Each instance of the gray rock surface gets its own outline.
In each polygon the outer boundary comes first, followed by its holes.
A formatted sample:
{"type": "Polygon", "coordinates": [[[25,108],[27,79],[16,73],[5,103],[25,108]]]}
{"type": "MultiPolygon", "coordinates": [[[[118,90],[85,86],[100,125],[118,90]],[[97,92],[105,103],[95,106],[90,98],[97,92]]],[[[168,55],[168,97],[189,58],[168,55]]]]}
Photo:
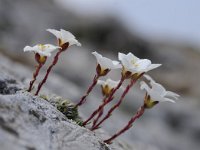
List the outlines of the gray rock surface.
{"type": "Polygon", "coordinates": [[[5,150],[15,149],[16,150],[52,150],[67,150],[65,149],[74,150],[86,150],[84,149],[93,150],[104,150],[109,149],[101,140],[94,136],[94,134],[86,129],[78,126],[73,122],[69,120],[61,113],[54,107],[44,100],[26,93],[19,92],[19,93],[11,95],[1,95],[0,98],[0,133],[1,137],[0,144],[2,149],[5,150]]]}
{"type": "Polygon", "coordinates": [[[163,64],[162,69],[153,71],[153,75],[156,76],[157,81],[161,82],[170,89],[185,95],[191,95],[200,98],[200,82],[198,78],[200,74],[199,58],[200,60],[199,49],[200,48],[189,45],[185,42],[181,43],[173,43],[165,41],[161,42],[151,41],[151,39],[141,39],[135,31],[130,32],[116,20],[107,16],[98,17],[85,17],[74,14],[68,10],[62,8],[58,5],[56,5],[56,0],[19,0],[15,1],[11,0],[0,0],[0,50],[16,60],[25,64],[33,65],[34,60],[32,56],[22,52],[25,45],[33,45],[39,43],[48,43],[55,44],[55,38],[49,33],[45,31],[48,28],[53,28],[57,29],[62,28],[68,30],[73,33],[82,44],[82,48],[76,47],[70,48],[69,51],[64,54],[61,59],[62,63],[58,63],[55,71],[64,77],[66,77],[81,86],[87,84],[87,80],[91,79],[95,69],[87,69],[90,68],[95,68],[95,64],[89,63],[94,60],[90,52],[96,50],[106,56],[116,59],[117,51],[125,53],[131,51],[138,57],[151,59],[155,63],[159,63],[163,64]],[[84,71],[80,72],[80,70],[88,70],[84,71]]]}
{"type": "MultiPolygon", "coordinates": [[[[13,149],[18,150],[87,150],[129,150],[134,149],[124,143],[120,143],[116,142],[110,146],[105,144],[102,139],[109,136],[104,132],[98,132],[94,133],[87,129],[76,124],[74,121],[67,119],[65,115],[60,112],[56,107],[46,100],[25,91],[25,87],[22,78],[18,77],[15,75],[21,71],[20,67],[13,69],[6,67],[1,62],[0,69],[0,144],[1,150],[9,150],[13,149]],[[17,70],[16,72],[13,70],[17,70]]],[[[4,62],[7,62],[7,66],[12,63],[4,57],[0,56],[4,62]]],[[[56,95],[52,95],[50,99],[52,99],[56,95]]],[[[16,66],[20,66],[19,64],[15,64],[16,66]]],[[[51,91],[45,90],[49,93],[51,91]]],[[[26,69],[22,66],[21,67],[25,69],[26,69]]]]}
{"type": "MultiPolygon", "coordinates": [[[[181,94],[180,100],[175,104],[164,103],[146,112],[142,118],[136,122],[134,126],[127,132],[117,139],[128,142],[133,148],[127,146],[122,149],[161,150],[199,150],[200,144],[200,91],[200,82],[199,78],[200,74],[200,58],[199,49],[185,43],[173,43],[165,41],[161,42],[151,41],[151,39],[142,40],[135,34],[128,31],[115,20],[106,17],[81,17],[71,13],[67,10],[61,8],[52,0],[15,0],[0,0],[0,52],[6,54],[8,58],[0,54],[0,77],[5,83],[1,84],[2,94],[7,93],[12,94],[21,88],[27,87],[31,79],[34,68],[35,62],[33,55],[25,53],[22,50],[25,45],[33,45],[39,43],[48,43],[55,44],[55,37],[45,31],[46,28],[54,28],[56,29],[63,28],[72,32],[82,44],[82,47],[71,47],[67,52],[62,55],[44,87],[40,93],[46,95],[54,93],[65,98],[70,99],[74,102],[77,102],[88,86],[91,82],[95,69],[95,59],[90,52],[95,50],[110,58],[116,59],[117,51],[124,52],[130,51],[142,58],[149,58],[155,63],[163,63],[162,67],[150,73],[155,80],[161,83],[168,89],[181,94]],[[16,83],[11,80],[17,79],[16,83]],[[11,75],[15,76],[13,78],[9,77],[11,75]]],[[[104,133],[108,133],[111,135],[124,126],[142,102],[143,93],[135,88],[126,96],[126,101],[119,110],[113,113],[112,117],[101,126],[104,130],[103,134],[95,133],[100,139],[104,139],[109,136],[104,133]]],[[[97,106],[101,102],[102,96],[100,92],[100,88],[97,87],[88,98],[87,103],[80,108],[81,115],[85,120],[97,106]]],[[[118,81],[120,72],[114,72],[108,76],[118,81]]],[[[120,149],[117,143],[111,145],[116,149],[120,149]]],[[[38,79],[41,79],[44,75],[45,67],[38,79]]],[[[52,60],[49,59],[48,63],[52,60]]]]}
{"type": "MultiPolygon", "coordinates": [[[[19,90],[28,86],[32,71],[26,67],[10,60],[5,55],[0,55],[0,81],[1,85],[0,96],[0,136],[0,146],[5,147],[3,150],[10,150],[12,146],[20,149],[24,148],[29,149],[34,148],[38,149],[45,148],[59,149],[59,143],[66,143],[67,148],[71,147],[76,150],[80,145],[78,144],[83,144],[81,147],[85,149],[87,147],[105,150],[106,146],[102,144],[102,140],[109,137],[108,133],[111,135],[124,126],[124,125],[135,111],[140,102],[132,99],[140,99],[141,93],[135,89],[136,91],[128,95],[127,100],[119,110],[115,112],[113,116],[102,126],[105,131],[100,130],[93,133],[86,129],[78,126],[73,122],[69,120],[60,112],[48,102],[43,99],[33,96],[30,94],[19,90]],[[73,136],[77,137],[79,133],[84,137],[73,138],[73,136]],[[86,144],[89,140],[93,140],[90,144],[86,144]],[[51,133],[52,130],[57,132],[51,133]],[[67,135],[70,131],[70,136],[67,135]],[[72,142],[67,143],[68,140],[72,142]],[[73,139],[76,139],[73,143],[73,139]]],[[[117,150],[148,150],[171,149],[177,150],[181,148],[186,150],[191,147],[194,150],[198,149],[196,146],[199,140],[199,122],[200,118],[199,103],[190,97],[177,102],[176,105],[163,104],[155,109],[147,111],[143,117],[136,122],[135,126],[119,138],[122,142],[115,140],[113,144],[107,147],[108,149],[117,150]]],[[[75,84],[60,76],[52,73],[44,88],[41,92],[41,94],[50,94],[55,93],[67,98],[74,100],[81,95],[83,91],[75,84]]],[[[95,109],[99,102],[100,96],[96,93],[89,96],[87,104],[81,107],[80,111],[82,116],[85,118],[95,109]]]]}

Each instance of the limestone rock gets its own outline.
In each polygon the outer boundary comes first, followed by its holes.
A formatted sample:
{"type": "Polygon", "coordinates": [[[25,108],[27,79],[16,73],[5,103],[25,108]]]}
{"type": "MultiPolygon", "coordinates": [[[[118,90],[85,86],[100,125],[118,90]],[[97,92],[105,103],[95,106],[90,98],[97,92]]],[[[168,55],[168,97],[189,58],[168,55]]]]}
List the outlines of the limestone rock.
{"type": "MultiPolygon", "coordinates": [[[[8,71],[10,69],[4,67],[0,65],[0,146],[2,150],[9,150],[13,149],[18,150],[87,150],[124,150],[122,144],[113,144],[112,146],[106,145],[100,137],[93,132],[85,128],[78,125],[73,121],[69,119],[62,113],[53,105],[48,101],[44,99],[39,96],[35,96],[32,94],[25,91],[25,87],[23,83],[12,73],[8,71]]],[[[132,149],[131,147],[126,150],[132,149]]]]}

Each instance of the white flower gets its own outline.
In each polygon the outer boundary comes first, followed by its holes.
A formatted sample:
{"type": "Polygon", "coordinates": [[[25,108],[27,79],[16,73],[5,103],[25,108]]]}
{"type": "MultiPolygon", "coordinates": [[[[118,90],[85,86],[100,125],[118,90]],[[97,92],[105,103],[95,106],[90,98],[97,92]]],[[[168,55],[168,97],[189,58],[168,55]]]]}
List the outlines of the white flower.
{"type": "Polygon", "coordinates": [[[144,75],[145,78],[150,81],[150,86],[146,83],[143,81],[140,82],[140,87],[142,90],[146,90],[146,91],[148,95],[149,97],[150,95],[150,100],[159,102],[168,101],[174,103],[176,102],[173,100],[177,100],[179,96],[179,95],[175,93],[170,91],[166,91],[166,90],[162,85],[155,82],[150,76],[146,75],[144,75]]]}
{"type": "Polygon", "coordinates": [[[109,70],[121,68],[121,64],[117,61],[112,61],[112,60],[105,57],[104,57],[95,51],[96,52],[92,52],[92,54],[96,57],[97,61],[97,62],[100,66],[102,70],[103,71],[107,69],[109,69],[109,70]]]}
{"type": "Polygon", "coordinates": [[[32,47],[30,46],[25,46],[24,48],[24,52],[31,51],[37,53],[41,56],[46,56],[50,57],[51,56],[51,52],[52,52],[57,49],[60,48],[60,47],[49,44],[41,45],[43,44],[39,44],[32,47]]]}
{"type": "MultiPolygon", "coordinates": [[[[117,87],[118,83],[119,85],[120,79],[119,81],[115,81],[110,79],[105,80],[107,81],[99,80],[98,80],[97,84],[101,85],[102,89],[103,96],[104,95],[109,96],[109,95],[114,88],[117,87]]],[[[119,88],[124,89],[122,86],[119,88]]]]}
{"type": "Polygon", "coordinates": [[[99,79],[97,84],[104,86],[103,87],[107,86],[111,89],[115,88],[115,87],[119,84],[120,80],[119,81],[115,81],[110,79],[105,80],[107,81],[100,80],[99,79]]]}
{"type": "Polygon", "coordinates": [[[122,53],[118,53],[118,58],[121,62],[123,66],[124,71],[127,72],[127,71],[133,73],[131,74],[140,73],[138,74],[143,73],[149,71],[158,67],[162,65],[160,64],[152,64],[150,60],[146,59],[140,59],[131,53],[126,54],[128,55],[122,53]]]}
{"type": "Polygon", "coordinates": [[[74,45],[81,46],[81,42],[80,44],[73,34],[68,31],[61,29],[60,30],[60,31],[53,29],[48,29],[46,30],[56,36],[59,41],[59,45],[61,46],[66,43],[68,42],[69,44],[69,46],[74,45]]]}

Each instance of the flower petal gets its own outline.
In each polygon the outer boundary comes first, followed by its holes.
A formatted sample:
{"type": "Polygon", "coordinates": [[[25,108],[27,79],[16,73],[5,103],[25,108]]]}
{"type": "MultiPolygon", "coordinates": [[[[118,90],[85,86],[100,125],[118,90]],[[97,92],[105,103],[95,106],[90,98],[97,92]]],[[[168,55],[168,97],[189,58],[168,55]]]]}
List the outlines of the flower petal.
{"type": "Polygon", "coordinates": [[[34,48],[29,46],[25,46],[24,48],[24,52],[31,51],[33,51],[34,48]]]}
{"type": "Polygon", "coordinates": [[[56,49],[58,49],[62,47],[51,45],[53,44],[45,44],[44,47],[45,47],[44,50],[45,51],[51,52],[55,50],[56,49]]]}
{"type": "Polygon", "coordinates": [[[26,46],[24,48],[24,52],[29,51],[30,51],[40,54],[42,56],[46,56],[50,57],[51,56],[51,52],[52,52],[57,49],[60,48],[60,47],[49,44],[41,45],[43,44],[39,44],[32,47],[28,46],[26,46]]]}
{"type": "Polygon", "coordinates": [[[163,64],[152,64],[147,68],[146,72],[152,70],[161,66],[163,64]]]}
{"type": "Polygon", "coordinates": [[[144,75],[144,77],[148,80],[149,80],[151,87],[152,88],[148,87],[148,86],[143,80],[141,83],[141,87],[139,88],[144,89],[145,89],[150,97],[153,101],[159,101],[164,102],[162,101],[167,101],[175,103],[174,99],[175,100],[178,99],[179,95],[175,93],[170,91],[166,91],[166,90],[161,84],[157,83],[148,75],[144,75]]]}
{"type": "Polygon", "coordinates": [[[150,88],[144,81],[141,81],[140,84],[140,89],[142,90],[146,90],[147,93],[150,92],[151,89],[150,88]]]}
{"type": "Polygon", "coordinates": [[[116,81],[109,79],[107,79],[106,82],[111,88],[115,88],[119,83],[121,81],[118,81],[120,80],[116,81]]]}
{"type": "Polygon", "coordinates": [[[101,80],[99,80],[98,79],[97,84],[105,86],[103,85],[105,85],[105,81],[101,80]]]}
{"type": "Polygon", "coordinates": [[[102,55],[98,53],[95,51],[91,53],[96,57],[97,61],[98,63],[99,61],[102,57],[102,55]]]}
{"type": "Polygon", "coordinates": [[[125,69],[125,70],[130,71],[131,71],[130,68],[130,64],[128,60],[127,58],[126,60],[126,55],[122,53],[119,52],[118,54],[118,58],[121,62],[123,66],[125,69]]]}
{"type": "Polygon", "coordinates": [[[112,62],[113,61],[107,58],[103,57],[101,59],[100,58],[98,63],[101,65],[102,68],[107,69],[114,69],[114,67],[112,66],[114,66],[112,62]]]}
{"type": "Polygon", "coordinates": [[[96,52],[92,52],[92,54],[96,57],[98,65],[99,63],[100,65],[103,69],[116,69],[121,68],[121,66],[119,62],[117,61],[112,61],[111,59],[104,57],[100,54],[95,51],[96,52]]]}
{"type": "Polygon", "coordinates": [[[72,39],[76,37],[71,33],[70,32],[63,29],[60,29],[60,32],[63,39],[72,39]]]}
{"type": "Polygon", "coordinates": [[[160,65],[155,64],[151,64],[151,61],[148,59],[140,59],[131,53],[129,52],[127,55],[122,53],[118,53],[118,57],[124,67],[126,71],[129,71],[133,73],[131,74],[138,73],[146,72],[155,68],[161,65],[159,64],[160,65]]]}
{"type": "Polygon", "coordinates": [[[140,71],[141,72],[146,72],[147,68],[151,65],[151,61],[147,59],[141,59],[137,61],[135,62],[137,63],[133,64],[133,68],[135,68],[139,74],[140,71]]]}
{"type": "Polygon", "coordinates": [[[165,99],[162,101],[166,101],[170,102],[175,103],[175,101],[171,99],[167,98],[163,98],[165,99]]]}
{"type": "Polygon", "coordinates": [[[61,34],[62,40],[64,43],[69,42],[69,46],[75,45],[80,46],[81,46],[81,43],[78,42],[78,40],[76,40],[75,36],[71,33],[68,31],[62,29],[60,30],[61,34]]]}
{"type": "Polygon", "coordinates": [[[138,61],[139,59],[140,61],[140,59],[130,52],[125,56],[127,60],[128,59],[130,62],[134,63],[138,61]]]}
{"type": "Polygon", "coordinates": [[[61,41],[61,45],[66,43],[69,42],[69,46],[75,45],[80,46],[82,45],[77,41],[79,40],[76,40],[75,36],[71,33],[68,31],[61,29],[60,30],[60,31],[53,29],[47,29],[47,31],[51,33],[57,37],[57,39],[60,39],[61,41]]]}
{"type": "Polygon", "coordinates": [[[46,31],[50,32],[51,33],[57,37],[59,39],[63,38],[62,37],[60,31],[53,29],[47,29],[46,31]]]}
{"type": "Polygon", "coordinates": [[[175,93],[170,91],[166,91],[166,97],[171,97],[177,100],[179,96],[180,97],[181,96],[175,93]]]}
{"type": "Polygon", "coordinates": [[[148,74],[144,74],[143,77],[145,77],[148,81],[153,82],[154,82],[156,81],[152,79],[148,74]]]}
{"type": "MultiPolygon", "coordinates": [[[[105,80],[107,81],[99,80],[98,80],[97,84],[104,86],[106,86],[106,85],[111,89],[115,88],[116,86],[117,88],[118,83],[119,85],[120,80],[116,81],[113,80],[108,78],[108,79],[105,80]]],[[[120,88],[123,89],[122,85],[120,88]]]]}
{"type": "Polygon", "coordinates": [[[126,55],[122,53],[119,52],[118,54],[118,58],[121,62],[125,57],[126,55]]]}
{"type": "Polygon", "coordinates": [[[159,84],[155,82],[153,83],[154,82],[150,83],[154,92],[159,93],[160,93],[160,95],[164,97],[166,92],[165,88],[160,84],[159,84]]]}

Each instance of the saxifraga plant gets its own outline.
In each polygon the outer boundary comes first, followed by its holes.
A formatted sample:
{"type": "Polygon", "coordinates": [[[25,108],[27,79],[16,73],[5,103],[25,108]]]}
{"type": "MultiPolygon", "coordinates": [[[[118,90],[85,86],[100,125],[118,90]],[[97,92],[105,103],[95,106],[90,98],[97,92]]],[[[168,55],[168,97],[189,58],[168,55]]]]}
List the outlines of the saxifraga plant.
{"type": "Polygon", "coordinates": [[[46,72],[46,74],[42,81],[39,84],[36,92],[35,95],[38,95],[42,87],[46,81],[48,77],[48,76],[51,71],[54,65],[55,66],[57,64],[59,57],[62,52],[66,51],[68,47],[74,45],[81,46],[81,45],[69,31],[66,31],[62,29],[59,31],[52,29],[47,29],[47,31],[48,31],[54,35],[56,36],[58,42],[59,48],[60,46],[59,50],[55,56],[53,61],[51,65],[48,68],[46,72]]]}
{"type": "MultiPolygon", "coordinates": [[[[104,143],[111,144],[113,140],[125,132],[132,127],[133,123],[144,114],[145,110],[152,108],[156,105],[161,102],[168,101],[173,103],[178,99],[179,95],[171,91],[167,91],[161,84],[157,83],[148,75],[146,75],[147,72],[161,66],[161,64],[152,64],[149,59],[141,59],[137,57],[131,53],[126,54],[118,53],[118,57],[119,61],[114,61],[108,58],[104,57],[96,51],[92,53],[96,58],[97,61],[96,72],[94,76],[92,84],[89,87],[84,95],[82,96],[77,104],[70,103],[66,100],[59,101],[56,105],[57,109],[63,113],[67,118],[72,119],[82,126],[85,126],[91,123],[92,118],[94,120],[90,129],[91,131],[98,129],[103,122],[109,118],[116,109],[120,107],[125,97],[138,80],[143,77],[149,82],[141,81],[140,84],[140,89],[146,91],[143,104],[137,111],[125,126],[115,134],[108,139],[104,140],[104,143]],[[92,91],[96,85],[100,83],[103,97],[102,103],[98,107],[85,121],[82,121],[78,115],[78,108],[86,102],[87,97],[92,91]],[[113,69],[121,69],[121,77],[119,81],[115,81],[108,79],[105,81],[98,79],[107,75],[113,69]],[[113,100],[116,93],[120,88],[123,89],[123,92],[117,103],[112,106],[104,116],[101,120],[104,113],[104,107],[108,105],[113,100]],[[126,79],[129,82],[125,89],[122,85],[126,79]]],[[[82,46],[71,33],[62,29],[60,31],[52,29],[48,29],[46,30],[56,36],[58,44],[58,47],[50,44],[39,44],[32,47],[26,46],[24,49],[25,52],[28,51],[35,53],[35,59],[38,64],[34,73],[33,74],[33,79],[29,82],[28,92],[31,92],[41,69],[46,62],[48,57],[50,57],[53,51],[58,50],[58,51],[54,57],[53,61],[48,68],[45,75],[43,79],[39,84],[35,93],[35,95],[38,95],[41,89],[46,82],[50,73],[52,69],[57,63],[62,52],[66,51],[68,47],[73,45],[82,46]]]]}
{"type": "Polygon", "coordinates": [[[122,67],[121,66],[118,61],[112,61],[112,60],[105,57],[104,57],[95,51],[95,52],[92,53],[96,58],[97,59],[96,74],[93,79],[93,81],[91,85],[89,87],[85,95],[82,96],[80,100],[76,105],[76,107],[80,106],[85,103],[87,97],[90,93],[97,83],[98,79],[103,76],[106,76],[110,71],[114,69],[118,69],[122,67]]]}
{"type": "Polygon", "coordinates": [[[48,68],[46,72],[45,76],[41,82],[39,84],[35,93],[35,95],[38,95],[42,87],[45,83],[54,65],[55,66],[57,64],[60,54],[68,49],[68,47],[74,45],[81,46],[81,44],[76,40],[75,36],[68,31],[66,31],[62,29],[60,29],[60,31],[53,29],[48,29],[46,30],[56,36],[57,40],[58,46],[56,46],[49,44],[44,44],[46,45],[39,44],[33,47],[27,46],[24,48],[24,52],[28,51],[30,52],[34,52],[35,54],[35,58],[38,63],[37,67],[36,65],[36,70],[33,74],[33,78],[30,82],[29,89],[28,87],[28,92],[31,92],[32,89],[35,81],[36,81],[37,77],[39,74],[40,70],[45,63],[47,59],[47,57],[50,57],[52,52],[57,49],[58,51],[56,55],[55,54],[54,59],[52,63],[48,68]]]}
{"type": "Polygon", "coordinates": [[[45,63],[47,59],[47,57],[50,57],[51,56],[51,52],[52,52],[57,49],[59,48],[59,47],[49,44],[41,45],[43,44],[39,44],[32,47],[28,46],[27,45],[24,49],[24,52],[30,51],[28,52],[34,52],[35,54],[35,60],[37,61],[38,65],[37,64],[36,69],[34,73],[33,74],[33,78],[30,82],[28,90],[28,92],[31,92],[32,89],[35,81],[36,81],[38,75],[40,71],[40,70],[45,63]]]}
{"type": "Polygon", "coordinates": [[[169,102],[175,103],[174,99],[175,100],[177,100],[179,96],[179,95],[175,93],[170,91],[166,91],[166,89],[160,84],[155,82],[150,76],[146,75],[144,77],[148,80],[150,81],[149,85],[143,81],[140,82],[140,87],[141,89],[146,91],[144,99],[144,103],[143,104],[138,110],[135,114],[129,121],[125,127],[120,130],[110,138],[106,140],[104,140],[105,143],[110,144],[111,144],[112,140],[113,140],[126,131],[131,128],[136,119],[140,118],[144,113],[145,111],[145,109],[150,109],[152,108],[159,103],[162,102],[168,101],[169,102]]]}

